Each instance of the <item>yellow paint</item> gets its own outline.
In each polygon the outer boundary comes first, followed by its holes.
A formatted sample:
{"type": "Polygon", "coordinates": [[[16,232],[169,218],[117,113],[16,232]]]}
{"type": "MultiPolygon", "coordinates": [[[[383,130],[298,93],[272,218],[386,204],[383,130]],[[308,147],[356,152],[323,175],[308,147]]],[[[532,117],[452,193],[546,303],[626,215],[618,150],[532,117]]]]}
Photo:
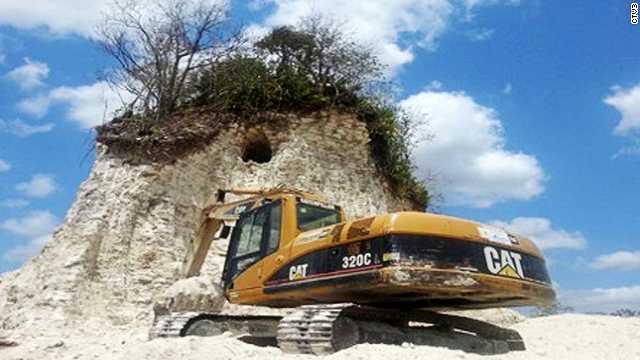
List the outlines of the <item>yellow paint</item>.
{"type": "Polygon", "coordinates": [[[513,267],[509,265],[505,265],[499,272],[498,274],[500,275],[512,277],[516,278],[520,278],[516,271],[513,267]]]}

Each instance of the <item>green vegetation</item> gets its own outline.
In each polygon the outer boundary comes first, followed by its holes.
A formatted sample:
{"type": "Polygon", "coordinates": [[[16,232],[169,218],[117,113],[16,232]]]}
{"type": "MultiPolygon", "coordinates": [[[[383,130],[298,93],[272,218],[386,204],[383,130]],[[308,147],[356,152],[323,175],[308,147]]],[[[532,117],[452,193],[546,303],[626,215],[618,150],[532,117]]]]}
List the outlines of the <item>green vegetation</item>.
{"type": "Polygon", "coordinates": [[[371,152],[376,162],[377,168],[387,179],[396,192],[409,197],[425,207],[429,206],[430,195],[424,183],[415,177],[414,172],[415,168],[410,157],[410,148],[411,124],[408,118],[397,108],[367,100],[363,100],[359,103],[356,111],[360,119],[366,122],[371,140],[371,152]]]}
{"type": "Polygon", "coordinates": [[[609,314],[613,316],[624,317],[640,317],[640,310],[634,310],[627,308],[621,308],[609,314]]]}
{"type": "MultiPolygon", "coordinates": [[[[406,116],[396,107],[376,96],[384,87],[383,76],[383,67],[371,50],[352,41],[337,27],[318,18],[309,18],[296,27],[277,27],[247,50],[236,52],[215,63],[198,69],[189,75],[183,98],[179,99],[171,116],[157,120],[158,116],[149,116],[148,126],[140,128],[141,121],[137,118],[136,136],[143,130],[147,134],[162,133],[162,128],[175,126],[176,118],[196,109],[206,109],[211,112],[233,115],[236,120],[256,121],[256,114],[271,113],[308,113],[318,111],[336,111],[356,114],[366,125],[371,138],[371,153],[376,162],[378,171],[385,176],[396,195],[410,198],[420,206],[427,207],[430,197],[423,183],[415,177],[413,164],[410,157],[411,126],[406,116]]],[[[116,120],[121,137],[131,125],[127,124],[127,118],[134,118],[133,111],[116,120]]],[[[107,139],[115,127],[109,125],[99,128],[99,138],[107,139]]],[[[187,134],[173,134],[183,140],[187,134]]],[[[181,126],[184,132],[189,131],[189,126],[181,126]]]]}

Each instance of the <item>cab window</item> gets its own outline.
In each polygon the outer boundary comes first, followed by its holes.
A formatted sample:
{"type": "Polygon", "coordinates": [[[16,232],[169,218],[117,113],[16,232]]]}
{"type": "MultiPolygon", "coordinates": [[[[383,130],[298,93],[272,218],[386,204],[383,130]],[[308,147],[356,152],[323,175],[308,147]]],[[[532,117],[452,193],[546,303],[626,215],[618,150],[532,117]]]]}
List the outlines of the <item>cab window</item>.
{"type": "Polygon", "coordinates": [[[269,214],[269,234],[267,254],[268,255],[274,252],[278,249],[280,240],[281,230],[281,213],[282,211],[279,203],[276,205],[272,206],[271,210],[269,214]]]}
{"type": "Polygon", "coordinates": [[[266,211],[262,211],[258,210],[258,211],[243,219],[239,225],[239,239],[235,256],[239,257],[248,254],[254,253],[260,251],[266,217],[266,211]]]}
{"type": "Polygon", "coordinates": [[[303,231],[307,231],[331,225],[336,224],[340,222],[340,213],[338,209],[328,209],[298,202],[297,207],[297,213],[298,227],[303,231]]]}
{"type": "Polygon", "coordinates": [[[276,251],[279,247],[281,228],[281,201],[277,201],[243,214],[238,221],[232,234],[229,246],[226,266],[225,267],[224,282],[229,285],[234,277],[248,268],[262,258],[276,251]]]}

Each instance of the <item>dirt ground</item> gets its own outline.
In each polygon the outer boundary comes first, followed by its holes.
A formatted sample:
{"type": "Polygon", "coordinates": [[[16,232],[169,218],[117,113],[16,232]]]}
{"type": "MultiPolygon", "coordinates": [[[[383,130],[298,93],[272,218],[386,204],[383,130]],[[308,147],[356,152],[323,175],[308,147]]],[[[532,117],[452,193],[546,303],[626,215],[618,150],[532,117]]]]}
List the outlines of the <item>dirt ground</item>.
{"type": "MultiPolygon", "coordinates": [[[[413,359],[559,359],[640,359],[640,318],[625,318],[606,316],[566,314],[526,320],[511,327],[519,331],[526,343],[527,351],[495,355],[480,355],[442,347],[423,346],[406,343],[399,345],[361,344],[326,357],[334,360],[413,359]]],[[[28,336],[16,339],[20,344],[15,347],[0,347],[0,359],[6,360],[77,359],[133,359],[140,360],[163,359],[208,359],[262,359],[271,358],[294,359],[317,359],[317,356],[284,354],[276,347],[259,347],[245,343],[228,334],[215,337],[204,338],[190,337],[184,338],[147,340],[147,329],[121,331],[109,329],[100,334],[84,335],[77,330],[58,336],[28,336]]]]}

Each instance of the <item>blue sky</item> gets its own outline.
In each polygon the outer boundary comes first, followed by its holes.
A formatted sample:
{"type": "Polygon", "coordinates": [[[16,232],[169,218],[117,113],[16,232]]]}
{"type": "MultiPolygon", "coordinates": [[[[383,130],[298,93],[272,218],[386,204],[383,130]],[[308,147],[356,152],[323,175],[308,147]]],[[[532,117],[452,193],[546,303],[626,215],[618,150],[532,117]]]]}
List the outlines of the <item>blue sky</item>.
{"type": "MultiPolygon", "coordinates": [[[[640,185],[640,28],[630,24],[630,2],[567,2],[476,0],[406,0],[393,2],[374,0],[364,2],[263,0],[231,3],[233,17],[257,32],[278,25],[295,23],[313,11],[338,16],[357,40],[371,45],[389,67],[389,74],[399,85],[398,103],[417,119],[426,119],[426,124],[416,127],[417,141],[414,153],[418,175],[433,177],[433,189],[442,195],[436,211],[508,227],[533,238],[545,251],[562,301],[584,311],[612,310],[622,306],[640,308],[640,213],[637,209],[640,185]],[[420,140],[431,134],[432,141],[420,140]]],[[[14,269],[39,250],[70,207],[80,183],[88,176],[94,156],[91,127],[101,123],[119,104],[119,97],[96,76],[112,63],[90,42],[91,32],[109,1],[95,1],[93,7],[80,0],[35,1],[36,5],[10,0],[0,3],[0,272],[14,269]]]]}

